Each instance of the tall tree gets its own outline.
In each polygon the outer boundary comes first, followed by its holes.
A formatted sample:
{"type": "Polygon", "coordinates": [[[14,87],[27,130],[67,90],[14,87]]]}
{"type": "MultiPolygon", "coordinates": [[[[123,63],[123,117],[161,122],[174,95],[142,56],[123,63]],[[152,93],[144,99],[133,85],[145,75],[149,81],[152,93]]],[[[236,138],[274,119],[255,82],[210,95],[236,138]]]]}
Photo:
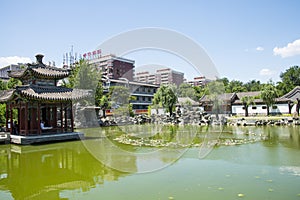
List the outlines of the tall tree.
{"type": "Polygon", "coordinates": [[[269,83],[270,84],[266,84],[262,89],[261,94],[261,99],[266,103],[267,109],[267,114],[269,117],[270,111],[269,113],[269,109],[275,102],[275,98],[278,97],[278,93],[276,88],[273,84],[269,83]]]}
{"type": "Polygon", "coordinates": [[[100,100],[102,97],[103,93],[103,89],[101,79],[101,72],[99,71],[94,67],[88,63],[88,61],[82,59],[76,64],[72,67],[71,72],[68,78],[64,80],[63,81],[62,85],[66,87],[72,88],[85,89],[90,90],[92,93],[92,98],[87,101],[84,102],[87,104],[94,104],[99,107],[100,100]]]}
{"type": "Polygon", "coordinates": [[[18,86],[22,84],[20,80],[14,78],[10,78],[8,82],[7,83],[7,88],[9,89],[16,88],[14,87],[18,86]]]}
{"type": "Polygon", "coordinates": [[[153,104],[161,104],[163,108],[165,108],[170,114],[171,117],[173,113],[173,110],[178,99],[176,93],[176,86],[174,85],[161,85],[160,87],[154,95],[153,104]]]}
{"type": "Polygon", "coordinates": [[[117,116],[123,116],[127,114],[129,114],[131,117],[133,114],[132,105],[130,102],[131,100],[135,100],[136,99],[133,95],[132,97],[129,88],[124,86],[114,86],[109,88],[109,94],[110,106],[115,109],[114,111],[114,115],[117,116]]]}
{"type": "Polygon", "coordinates": [[[247,118],[249,114],[248,113],[248,109],[250,105],[254,103],[254,97],[250,96],[243,96],[241,99],[242,102],[245,110],[245,115],[247,118]]]}
{"type": "Polygon", "coordinates": [[[247,91],[260,91],[262,86],[260,82],[260,81],[255,80],[251,80],[246,83],[244,85],[247,91]]]}
{"type": "Polygon", "coordinates": [[[196,93],[194,87],[187,83],[183,83],[179,85],[178,90],[178,97],[188,97],[194,100],[198,99],[196,97],[196,93]]]}
{"type": "Polygon", "coordinates": [[[198,100],[201,99],[205,94],[206,96],[208,89],[207,91],[206,86],[194,86],[193,89],[194,87],[196,99],[194,100],[198,100]]]}
{"type": "Polygon", "coordinates": [[[232,80],[232,82],[231,80],[225,88],[225,90],[227,93],[242,92],[246,92],[247,90],[243,83],[243,82],[236,80],[232,80]]]}
{"type": "Polygon", "coordinates": [[[7,85],[1,78],[0,80],[0,90],[6,90],[7,89],[7,85]]]}
{"type": "Polygon", "coordinates": [[[106,108],[107,110],[110,106],[110,102],[107,96],[105,95],[103,95],[100,100],[99,105],[101,108],[103,114],[101,115],[105,118],[106,116],[106,108]]]}
{"type": "Polygon", "coordinates": [[[287,93],[293,89],[297,86],[300,86],[300,70],[299,66],[292,66],[284,72],[280,74],[281,82],[279,82],[277,87],[279,91],[279,95],[283,95],[287,93]]]}
{"type": "Polygon", "coordinates": [[[206,91],[209,100],[212,102],[213,106],[213,110],[216,115],[216,118],[219,119],[219,115],[221,110],[222,104],[223,106],[223,101],[221,97],[221,95],[225,93],[225,90],[223,82],[216,80],[218,81],[213,81],[207,84],[206,88],[207,92],[206,91]]]}

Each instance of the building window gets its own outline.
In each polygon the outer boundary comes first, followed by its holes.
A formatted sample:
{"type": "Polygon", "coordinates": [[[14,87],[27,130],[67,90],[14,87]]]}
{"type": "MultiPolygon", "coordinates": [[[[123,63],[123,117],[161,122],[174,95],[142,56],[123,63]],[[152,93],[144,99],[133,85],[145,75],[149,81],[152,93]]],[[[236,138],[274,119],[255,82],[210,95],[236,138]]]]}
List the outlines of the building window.
{"type": "Polygon", "coordinates": [[[267,106],[262,106],[262,109],[267,109],[267,106]]]}
{"type": "Polygon", "coordinates": [[[245,107],[243,105],[242,109],[245,110],[245,107]]]}
{"type": "Polygon", "coordinates": [[[257,107],[256,106],[252,106],[252,109],[257,109],[257,107]]]}
{"type": "Polygon", "coordinates": [[[277,109],[279,107],[275,105],[271,107],[273,108],[271,109],[277,109]]]}

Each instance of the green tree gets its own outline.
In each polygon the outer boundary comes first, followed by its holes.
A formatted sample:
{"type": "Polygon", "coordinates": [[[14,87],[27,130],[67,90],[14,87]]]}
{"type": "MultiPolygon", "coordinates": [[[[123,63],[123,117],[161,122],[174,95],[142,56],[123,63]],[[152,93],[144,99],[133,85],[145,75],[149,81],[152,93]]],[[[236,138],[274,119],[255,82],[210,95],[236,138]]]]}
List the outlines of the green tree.
{"type": "Polygon", "coordinates": [[[168,84],[170,85],[161,85],[160,87],[155,94],[152,103],[155,105],[159,104],[163,106],[162,107],[166,109],[166,111],[170,113],[170,116],[172,116],[173,112],[174,108],[175,110],[175,105],[178,99],[176,93],[176,86],[174,85],[168,84]]]}
{"type": "Polygon", "coordinates": [[[16,88],[14,87],[18,86],[22,85],[21,81],[17,79],[13,78],[10,78],[8,82],[7,83],[7,88],[9,89],[16,88]]]}
{"type": "Polygon", "coordinates": [[[224,87],[226,88],[229,83],[230,82],[228,78],[224,77],[225,78],[218,79],[223,82],[224,87]]]}
{"type": "Polygon", "coordinates": [[[80,60],[78,66],[79,64],[79,69],[76,76],[75,77],[74,83],[74,87],[80,89],[91,89],[95,91],[98,85],[99,81],[100,79],[101,81],[101,73],[94,67],[87,62],[89,61],[84,60],[80,60]]]}
{"type": "Polygon", "coordinates": [[[244,85],[246,89],[246,90],[250,92],[251,91],[260,91],[262,87],[262,83],[261,85],[260,81],[255,80],[251,80],[246,83],[244,85]]]}
{"type": "Polygon", "coordinates": [[[132,97],[129,88],[124,86],[111,86],[109,90],[109,94],[110,106],[115,109],[114,111],[114,115],[119,116],[123,116],[127,114],[128,114],[131,116],[133,116],[134,115],[132,107],[132,105],[130,102],[131,100],[135,100],[136,99],[133,95],[132,97]]]}
{"type": "Polygon", "coordinates": [[[194,87],[187,83],[183,83],[179,85],[178,90],[178,97],[188,97],[194,100],[198,99],[196,97],[196,93],[194,87]]]}
{"type": "Polygon", "coordinates": [[[105,118],[106,116],[106,108],[107,110],[110,106],[110,103],[108,97],[105,95],[103,95],[100,100],[99,105],[101,108],[103,114],[101,115],[105,118]]]}
{"type": "Polygon", "coordinates": [[[208,99],[212,102],[213,106],[213,111],[216,115],[216,118],[219,119],[219,114],[221,110],[222,104],[223,106],[223,101],[221,97],[224,94],[225,90],[223,82],[219,80],[215,80],[217,81],[213,81],[209,83],[208,83],[206,88],[207,92],[205,92],[209,95],[207,95],[208,99]]]}
{"type": "Polygon", "coordinates": [[[4,81],[3,82],[1,78],[0,80],[0,90],[6,90],[7,89],[7,85],[4,81]]]}
{"type": "Polygon", "coordinates": [[[232,80],[232,82],[231,80],[225,88],[225,90],[227,93],[242,92],[246,92],[247,90],[243,83],[243,82],[235,80],[232,80]]]}
{"type": "Polygon", "coordinates": [[[248,107],[252,104],[254,103],[254,97],[250,96],[243,96],[241,99],[242,102],[245,110],[245,116],[248,117],[248,107]]]}
{"type": "Polygon", "coordinates": [[[267,114],[269,117],[270,111],[269,113],[269,109],[275,102],[275,98],[278,97],[278,93],[276,87],[274,86],[275,85],[270,83],[263,86],[265,87],[262,88],[261,95],[261,99],[266,103],[267,107],[267,114]]]}
{"type": "Polygon", "coordinates": [[[287,93],[296,87],[296,86],[300,86],[300,70],[299,66],[292,66],[284,72],[280,74],[281,82],[278,83],[277,88],[279,90],[279,94],[280,96],[283,95],[287,93]]]}
{"type": "Polygon", "coordinates": [[[101,105],[101,100],[104,95],[103,94],[103,88],[102,81],[99,80],[97,84],[96,90],[95,93],[95,105],[97,106],[101,106],[100,103],[101,105]]]}
{"type": "Polygon", "coordinates": [[[99,71],[94,67],[88,63],[88,61],[82,59],[76,64],[72,68],[69,77],[66,79],[64,79],[62,84],[64,87],[82,89],[86,89],[91,91],[91,97],[94,97],[89,99],[88,100],[88,101],[85,100],[84,104],[94,104],[99,107],[100,99],[102,98],[103,92],[103,88],[101,80],[101,72],[99,71]]]}
{"type": "Polygon", "coordinates": [[[0,126],[3,127],[5,125],[6,121],[6,105],[4,103],[0,103],[0,126]]]}
{"type": "Polygon", "coordinates": [[[196,99],[194,100],[200,100],[203,96],[208,94],[207,91],[208,91],[206,87],[208,86],[194,86],[193,89],[194,87],[196,99]]]}

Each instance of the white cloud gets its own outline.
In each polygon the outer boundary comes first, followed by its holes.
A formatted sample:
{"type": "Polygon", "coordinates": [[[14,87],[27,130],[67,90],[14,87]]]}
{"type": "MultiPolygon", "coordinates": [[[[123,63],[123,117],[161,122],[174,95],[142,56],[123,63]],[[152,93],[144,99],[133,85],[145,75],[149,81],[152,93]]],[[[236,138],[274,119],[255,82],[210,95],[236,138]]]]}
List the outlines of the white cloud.
{"type": "Polygon", "coordinates": [[[280,55],[282,58],[289,57],[297,55],[300,55],[300,39],[296,40],[291,43],[288,43],[287,46],[281,48],[277,47],[276,46],[273,50],[274,55],[280,55]]]}
{"type": "Polygon", "coordinates": [[[0,57],[0,67],[4,67],[10,65],[10,64],[25,63],[30,63],[32,62],[30,58],[26,57],[12,56],[10,57],[0,57]]]}
{"type": "Polygon", "coordinates": [[[261,69],[259,73],[260,76],[270,76],[275,74],[275,71],[273,71],[269,69],[263,68],[265,69],[261,69]]]}
{"type": "Polygon", "coordinates": [[[255,49],[258,51],[263,51],[265,49],[263,47],[259,46],[255,49]]]}
{"type": "Polygon", "coordinates": [[[7,57],[0,57],[0,67],[6,67],[6,66],[11,64],[26,63],[30,63],[32,62],[30,58],[24,57],[14,56],[11,56],[7,57]]]}

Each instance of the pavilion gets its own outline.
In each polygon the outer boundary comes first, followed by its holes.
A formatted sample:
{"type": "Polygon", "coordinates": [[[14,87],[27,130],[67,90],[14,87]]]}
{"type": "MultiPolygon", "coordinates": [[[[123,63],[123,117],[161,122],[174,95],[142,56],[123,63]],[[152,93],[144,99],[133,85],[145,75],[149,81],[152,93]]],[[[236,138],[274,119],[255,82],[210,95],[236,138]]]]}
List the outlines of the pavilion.
{"type": "Polygon", "coordinates": [[[74,133],[74,127],[72,103],[74,101],[89,96],[89,92],[85,90],[67,88],[57,85],[58,81],[69,76],[70,70],[45,65],[42,61],[44,55],[38,54],[36,57],[36,63],[29,64],[20,70],[8,72],[9,77],[17,79],[21,81],[22,85],[10,90],[3,91],[0,94],[0,103],[6,103],[6,129],[9,130],[11,137],[11,142],[16,143],[22,143],[21,140],[29,139],[31,142],[27,142],[27,143],[47,141],[65,139],[71,138],[75,135],[77,138],[78,134],[74,133]],[[43,135],[47,135],[47,137],[42,137],[43,135]],[[40,126],[42,122],[44,126],[40,126]],[[37,138],[33,140],[31,140],[32,138],[37,138]],[[45,140],[42,138],[49,138],[45,140]]]}

